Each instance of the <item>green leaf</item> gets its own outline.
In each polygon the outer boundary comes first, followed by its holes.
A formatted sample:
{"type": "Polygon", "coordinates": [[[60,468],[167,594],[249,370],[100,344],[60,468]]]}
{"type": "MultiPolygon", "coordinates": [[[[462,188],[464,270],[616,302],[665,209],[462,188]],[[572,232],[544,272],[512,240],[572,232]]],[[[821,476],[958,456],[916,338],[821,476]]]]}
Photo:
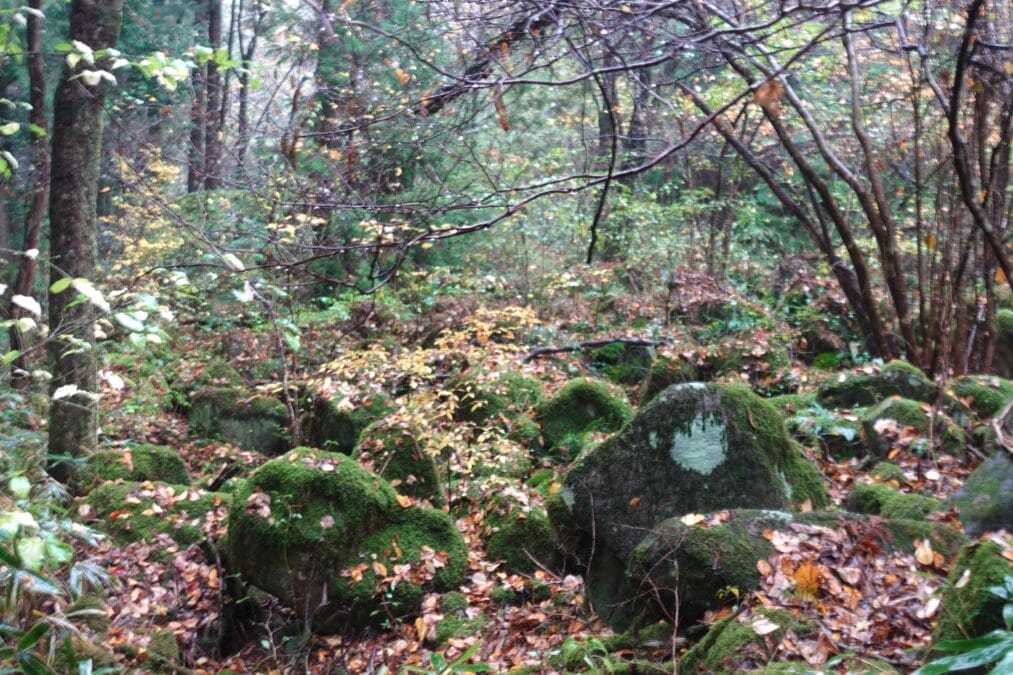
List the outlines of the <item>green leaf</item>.
{"type": "Polygon", "coordinates": [[[956,654],[937,659],[919,668],[914,675],[941,675],[954,671],[982,667],[1002,658],[1004,660],[1008,653],[1013,650],[1013,634],[1005,631],[995,631],[987,636],[966,640],[951,640],[938,643],[934,648],[938,650],[946,651],[967,650],[956,654]]]}
{"type": "Polygon", "coordinates": [[[7,365],[11,363],[17,359],[20,354],[20,350],[11,350],[3,355],[0,359],[0,365],[7,365]]]}
{"type": "Polygon", "coordinates": [[[32,647],[43,637],[50,627],[49,623],[41,622],[37,623],[23,635],[19,641],[18,646],[18,650],[25,650],[32,647]]]}
{"type": "Polygon", "coordinates": [[[127,313],[119,312],[114,315],[115,320],[125,328],[133,332],[143,332],[145,327],[143,323],[127,313]]]}
{"type": "Polygon", "coordinates": [[[66,290],[71,286],[73,279],[69,277],[64,277],[53,283],[50,287],[50,293],[54,294],[58,294],[66,290]]]}
{"type": "Polygon", "coordinates": [[[31,489],[31,482],[26,476],[14,476],[9,481],[8,486],[12,494],[18,499],[24,499],[29,496],[31,489]]]}
{"type": "Polygon", "coordinates": [[[19,130],[21,125],[16,122],[8,122],[8,123],[0,125],[0,135],[7,136],[15,134],[19,130]]]}
{"type": "Polygon", "coordinates": [[[32,536],[22,538],[16,541],[15,547],[24,567],[30,570],[37,570],[41,568],[46,558],[46,549],[44,540],[40,537],[36,536],[32,536]]]}

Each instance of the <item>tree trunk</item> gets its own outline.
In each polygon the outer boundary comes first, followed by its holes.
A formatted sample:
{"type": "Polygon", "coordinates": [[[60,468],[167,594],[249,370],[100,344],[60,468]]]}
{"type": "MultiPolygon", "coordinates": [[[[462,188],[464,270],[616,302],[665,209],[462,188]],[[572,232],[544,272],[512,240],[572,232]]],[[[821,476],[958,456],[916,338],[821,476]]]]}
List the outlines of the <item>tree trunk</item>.
{"type": "MultiPolygon", "coordinates": [[[[31,113],[30,122],[42,131],[33,137],[34,174],[29,207],[26,217],[22,250],[27,251],[38,248],[41,231],[44,224],[49,196],[50,162],[49,139],[45,132],[48,128],[45,104],[45,79],[44,56],[42,49],[42,20],[37,14],[29,13],[27,17],[27,68],[29,77],[31,113]]],[[[22,255],[19,260],[18,271],[12,294],[31,296],[37,269],[37,256],[22,255]]],[[[24,353],[26,348],[25,338],[16,326],[11,326],[10,333],[11,349],[21,352],[13,363],[14,377],[11,384],[21,386],[29,382],[28,378],[17,374],[27,372],[27,361],[24,353]]],[[[11,302],[10,317],[17,319],[25,313],[23,309],[11,302]]],[[[40,11],[41,0],[30,0],[29,7],[40,11]]]]}
{"type": "MultiPolygon", "coordinates": [[[[103,81],[92,87],[76,74],[88,65],[80,64],[74,69],[65,66],[55,94],[50,204],[51,246],[53,261],[52,278],[54,282],[64,277],[95,279],[95,226],[102,130],[102,110],[107,84],[103,81]]],[[[72,384],[82,392],[52,400],[49,423],[50,473],[58,480],[67,481],[73,469],[72,459],[88,453],[97,446],[97,364],[93,326],[96,312],[91,302],[74,303],[77,294],[71,290],[49,294],[50,355],[52,362],[51,392],[72,384]]],[[[123,0],[73,0],[70,11],[69,39],[83,42],[96,51],[114,46],[118,39],[122,21],[123,0]]]]}
{"type": "MultiPolygon", "coordinates": [[[[223,154],[222,140],[225,99],[221,72],[213,59],[208,62],[206,74],[206,103],[204,137],[204,187],[209,190],[216,189],[221,186],[221,177],[220,173],[223,154]]],[[[222,46],[222,7],[221,0],[208,0],[208,30],[209,48],[217,50],[222,46]]]]}

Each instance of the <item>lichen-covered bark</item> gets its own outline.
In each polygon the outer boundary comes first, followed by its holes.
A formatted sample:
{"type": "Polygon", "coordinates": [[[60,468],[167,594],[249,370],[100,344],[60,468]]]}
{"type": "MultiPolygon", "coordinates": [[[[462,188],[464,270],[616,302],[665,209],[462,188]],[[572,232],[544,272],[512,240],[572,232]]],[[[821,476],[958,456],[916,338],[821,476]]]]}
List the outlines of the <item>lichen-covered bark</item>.
{"type": "MultiPolygon", "coordinates": [[[[82,60],[75,68],[65,67],[55,94],[51,175],[50,220],[53,282],[65,277],[95,280],[95,251],[96,204],[102,131],[102,108],[108,84],[104,81],[94,86],[86,84],[79,76],[82,70],[104,66],[103,61],[91,67],[82,60]]],[[[49,295],[50,356],[53,361],[51,391],[71,383],[86,393],[55,400],[51,404],[49,432],[50,471],[57,480],[67,481],[72,471],[72,464],[64,459],[89,453],[97,445],[97,388],[97,365],[92,324],[96,316],[94,306],[87,302],[70,306],[77,296],[72,290],[49,295]]],[[[82,42],[96,51],[114,46],[118,40],[122,19],[123,0],[74,0],[71,5],[69,40],[82,42]]]]}

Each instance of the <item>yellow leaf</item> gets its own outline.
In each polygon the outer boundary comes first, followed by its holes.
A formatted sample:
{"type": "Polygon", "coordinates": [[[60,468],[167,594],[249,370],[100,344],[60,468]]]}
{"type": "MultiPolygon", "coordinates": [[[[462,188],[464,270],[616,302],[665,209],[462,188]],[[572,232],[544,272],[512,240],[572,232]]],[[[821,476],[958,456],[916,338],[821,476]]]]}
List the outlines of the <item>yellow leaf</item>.
{"type": "Polygon", "coordinates": [[[808,601],[814,600],[819,589],[819,583],[820,573],[818,568],[811,563],[804,563],[795,572],[792,576],[796,583],[795,593],[797,597],[803,600],[808,601]]]}
{"type": "Polygon", "coordinates": [[[375,574],[380,577],[386,577],[387,573],[386,567],[378,561],[372,561],[372,569],[375,574]]]}
{"type": "Polygon", "coordinates": [[[937,239],[932,233],[928,233],[925,238],[925,244],[927,248],[931,250],[935,250],[937,243],[937,239]]]}
{"type": "Polygon", "coordinates": [[[629,500],[629,506],[634,507],[638,506],[639,503],[641,498],[639,497],[634,497],[629,500]]]}
{"type": "Polygon", "coordinates": [[[427,627],[422,616],[416,618],[414,625],[418,641],[424,641],[427,633],[427,627]]]}
{"type": "Polygon", "coordinates": [[[994,278],[996,283],[1000,284],[1004,284],[1008,281],[1005,272],[1001,268],[997,268],[995,272],[994,278]]]}
{"type": "Polygon", "coordinates": [[[680,520],[682,523],[688,526],[693,526],[705,520],[706,516],[699,514],[688,514],[681,517],[680,520]]]}
{"type": "Polygon", "coordinates": [[[915,557],[918,562],[923,565],[932,565],[935,560],[930,541],[928,539],[916,540],[915,557]]]}

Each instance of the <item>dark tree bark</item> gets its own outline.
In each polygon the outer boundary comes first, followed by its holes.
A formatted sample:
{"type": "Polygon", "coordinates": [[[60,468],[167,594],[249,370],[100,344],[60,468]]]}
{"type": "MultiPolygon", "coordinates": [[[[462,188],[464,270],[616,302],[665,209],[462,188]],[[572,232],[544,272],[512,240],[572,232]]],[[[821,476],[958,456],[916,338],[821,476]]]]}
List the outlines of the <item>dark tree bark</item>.
{"type": "MultiPolygon", "coordinates": [[[[225,93],[222,84],[222,75],[216,63],[212,59],[206,66],[206,104],[204,134],[204,188],[209,190],[216,189],[221,185],[221,167],[223,156],[223,140],[225,93]]],[[[222,9],[221,0],[208,0],[208,31],[209,47],[215,51],[222,46],[222,9]]]]}
{"type": "MultiPolygon", "coordinates": [[[[44,224],[49,195],[49,182],[50,166],[49,139],[45,132],[48,127],[45,103],[46,91],[44,57],[42,50],[42,18],[30,12],[27,17],[27,56],[26,60],[30,90],[29,98],[31,106],[30,122],[43,131],[33,136],[33,167],[34,177],[31,190],[29,206],[25,221],[24,238],[22,247],[24,251],[38,248],[41,231],[44,224]]],[[[19,261],[18,273],[13,288],[13,294],[30,296],[37,269],[36,256],[22,255],[19,261]]],[[[27,370],[25,353],[26,339],[14,325],[10,330],[11,349],[22,352],[13,363],[15,376],[11,382],[16,386],[28,383],[28,378],[16,375],[27,370]]],[[[23,309],[11,303],[10,316],[17,319],[25,313],[23,309]]],[[[30,0],[29,7],[40,11],[41,0],[30,0]]]]}
{"type": "MultiPolygon", "coordinates": [[[[89,66],[79,63],[75,69],[65,65],[54,99],[50,215],[54,282],[64,278],[95,279],[95,226],[102,130],[102,111],[107,85],[104,80],[91,87],[76,75],[89,66]]],[[[77,294],[70,290],[49,294],[50,353],[52,364],[51,392],[72,384],[83,392],[53,400],[50,409],[49,436],[50,472],[57,480],[66,481],[74,468],[70,459],[92,451],[97,444],[97,364],[93,326],[96,313],[92,302],[74,303],[77,294]]],[[[73,0],[70,11],[69,40],[81,41],[96,51],[114,46],[118,39],[122,21],[123,0],[73,0]]]]}

